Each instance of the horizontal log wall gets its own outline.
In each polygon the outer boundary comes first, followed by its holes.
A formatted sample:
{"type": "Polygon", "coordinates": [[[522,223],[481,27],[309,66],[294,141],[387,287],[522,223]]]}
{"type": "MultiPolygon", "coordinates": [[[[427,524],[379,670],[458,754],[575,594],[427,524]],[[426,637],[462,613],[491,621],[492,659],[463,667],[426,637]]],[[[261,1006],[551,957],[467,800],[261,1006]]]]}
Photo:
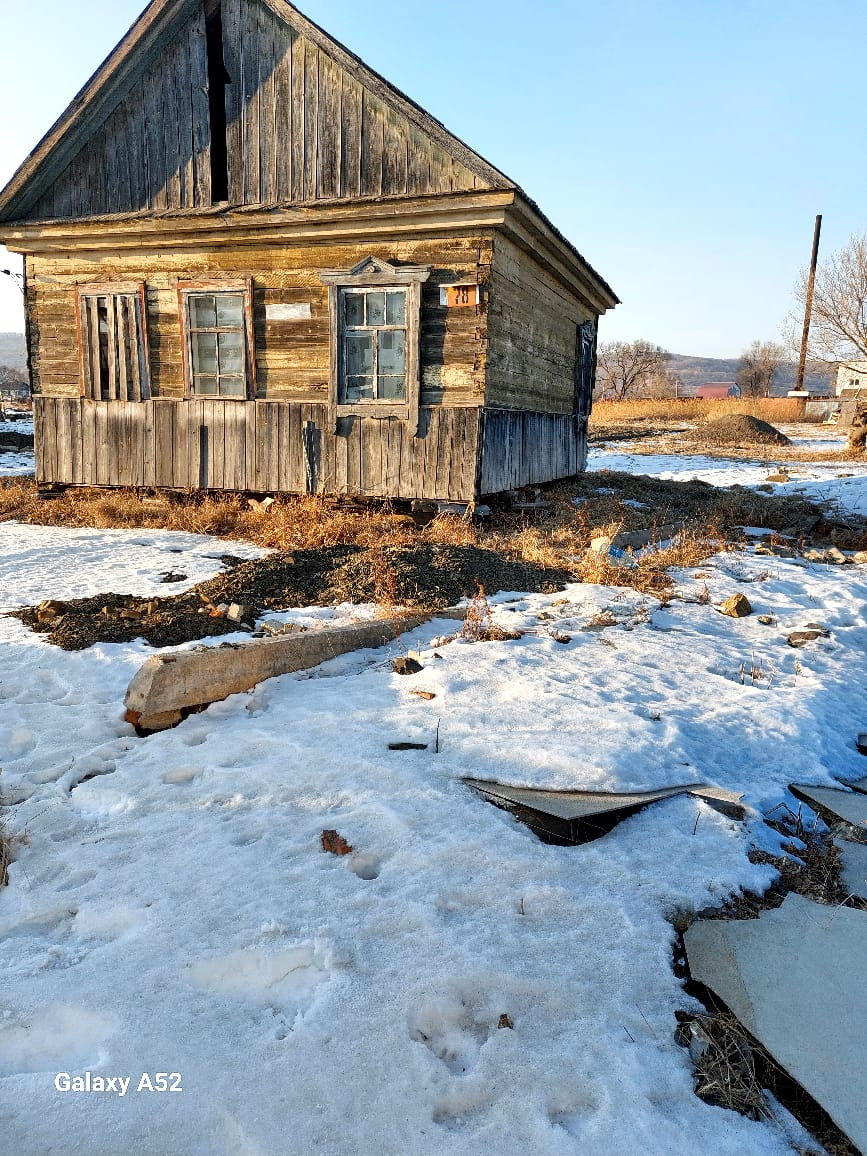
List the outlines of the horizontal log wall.
{"type": "Polygon", "coordinates": [[[89,254],[37,255],[28,258],[28,311],[34,392],[57,396],[80,394],[80,372],[76,315],[77,284],[145,281],[152,395],[182,398],[184,390],[182,334],[177,291],[177,281],[252,277],[256,349],[257,389],[260,397],[310,402],[325,401],[329,377],[330,336],[327,291],[316,271],[321,268],[350,268],[372,253],[397,262],[432,266],[431,278],[423,287],[420,343],[422,404],[481,405],[484,397],[487,338],[487,305],[450,309],[440,306],[439,285],[466,278],[487,282],[490,272],[492,240],[478,235],[383,244],[252,247],[186,251],[140,252],[96,260],[89,254]],[[310,319],[289,321],[268,320],[265,309],[271,304],[309,304],[310,319]]]}
{"type": "Polygon", "coordinates": [[[569,415],[575,410],[577,327],[593,316],[582,303],[541,267],[537,261],[508,238],[498,234],[494,242],[490,294],[486,405],[569,415]]]}
{"type": "Polygon", "coordinates": [[[417,438],[408,437],[404,425],[396,419],[346,418],[339,421],[337,435],[327,432],[326,406],[270,401],[192,401],[102,402],[88,399],[35,397],[34,408],[38,483],[54,484],[303,493],[307,491],[307,470],[302,433],[303,422],[315,423],[312,459],[315,492],[410,499],[425,498],[470,502],[475,497],[480,409],[422,407],[417,438]]]}
{"type": "Polygon", "coordinates": [[[478,492],[482,495],[493,494],[533,484],[538,484],[575,475],[585,469],[587,437],[586,421],[573,416],[489,409],[484,409],[482,422],[478,492]]]}

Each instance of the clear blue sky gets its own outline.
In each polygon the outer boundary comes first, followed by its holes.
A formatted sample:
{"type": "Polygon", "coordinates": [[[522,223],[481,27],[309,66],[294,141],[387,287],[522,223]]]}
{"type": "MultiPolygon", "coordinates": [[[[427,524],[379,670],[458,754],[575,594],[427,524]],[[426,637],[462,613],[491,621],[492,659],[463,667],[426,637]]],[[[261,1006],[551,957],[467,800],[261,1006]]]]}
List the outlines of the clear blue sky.
{"type": "MultiPolygon", "coordinates": [[[[602,320],[602,339],[645,337],[679,353],[735,357],[753,338],[776,339],[789,308],[795,275],[808,260],[815,212],[824,213],[822,252],[841,246],[852,233],[867,231],[864,46],[867,41],[867,0],[826,0],[823,6],[804,0],[629,0],[557,3],[552,0],[439,0],[421,5],[400,0],[303,0],[299,7],[521,185],[616,290],[624,303],[602,320]]],[[[0,0],[3,33],[0,49],[0,184],[6,180],[137,16],[142,0],[0,0]]],[[[8,278],[0,278],[0,329],[22,329],[20,298],[8,278]]]]}

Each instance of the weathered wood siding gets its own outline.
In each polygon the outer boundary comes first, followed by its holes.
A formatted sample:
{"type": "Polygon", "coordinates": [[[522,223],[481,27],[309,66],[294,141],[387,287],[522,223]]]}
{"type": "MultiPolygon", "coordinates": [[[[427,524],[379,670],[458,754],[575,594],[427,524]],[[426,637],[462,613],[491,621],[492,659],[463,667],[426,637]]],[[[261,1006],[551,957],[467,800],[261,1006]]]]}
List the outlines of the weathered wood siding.
{"type": "Polygon", "coordinates": [[[305,422],[314,423],[311,461],[314,492],[404,498],[436,498],[468,502],[475,497],[480,409],[422,407],[417,438],[407,436],[404,424],[395,419],[341,418],[336,435],[327,431],[327,406],[279,401],[190,401],[102,402],[88,399],[38,397],[33,400],[38,483],[302,493],[308,491],[308,473],[302,431],[305,422]]]}
{"type": "MultiPolygon", "coordinates": [[[[265,205],[463,191],[491,187],[424,132],[425,113],[415,122],[395,109],[383,82],[362,82],[258,0],[222,0],[224,61],[229,80],[225,87],[228,200],[233,205],[265,205]]],[[[30,219],[69,219],[121,213],[199,208],[212,204],[208,58],[203,5],[197,4],[190,19],[155,58],[103,124],[90,135],[82,128],[82,149],[25,214],[30,219]]]]}
{"type": "Polygon", "coordinates": [[[61,397],[80,394],[80,373],[76,316],[77,285],[89,282],[144,281],[146,290],[151,392],[156,397],[183,397],[183,341],[177,291],[178,280],[252,277],[257,390],[260,397],[324,403],[328,394],[330,338],[327,290],[316,272],[322,268],[350,268],[372,252],[391,260],[432,266],[432,275],[423,288],[420,341],[422,404],[481,405],[484,399],[487,334],[487,305],[449,310],[439,304],[439,285],[469,277],[486,282],[490,274],[491,236],[470,236],[402,242],[390,245],[336,245],[224,248],[206,251],[148,251],[102,259],[68,253],[60,257],[32,256],[28,258],[28,321],[31,343],[34,392],[61,397]],[[310,304],[310,319],[274,321],[266,318],[266,306],[283,303],[310,304]]]}
{"type": "Polygon", "coordinates": [[[69,219],[138,211],[192,208],[211,205],[210,138],[207,59],[203,5],[199,5],[191,18],[141,76],[95,134],[86,139],[79,153],[26,214],[32,219],[69,219]]]}
{"type": "Polygon", "coordinates": [[[538,484],[575,475],[584,469],[586,464],[586,420],[574,416],[507,410],[484,409],[482,423],[478,491],[480,495],[493,494],[527,485],[538,484]]]}
{"type": "Polygon", "coordinates": [[[577,331],[579,325],[593,317],[590,311],[530,255],[505,236],[497,234],[494,242],[488,321],[488,345],[486,405],[550,413],[573,414],[575,408],[577,331]]]}

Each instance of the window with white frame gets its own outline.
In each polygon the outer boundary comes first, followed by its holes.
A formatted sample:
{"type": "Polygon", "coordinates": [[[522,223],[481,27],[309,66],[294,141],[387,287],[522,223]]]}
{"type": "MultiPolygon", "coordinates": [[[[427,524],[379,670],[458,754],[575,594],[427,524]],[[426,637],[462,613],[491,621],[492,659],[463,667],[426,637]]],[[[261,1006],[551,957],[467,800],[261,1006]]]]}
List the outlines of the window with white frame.
{"type": "Polygon", "coordinates": [[[341,342],[341,371],[339,381],[339,402],[346,403],[369,401],[406,401],[406,327],[407,323],[406,290],[402,288],[371,288],[344,288],[340,290],[341,342]]]}
{"type": "Polygon", "coordinates": [[[187,395],[205,398],[231,398],[243,400],[252,395],[253,371],[250,296],[249,284],[244,282],[215,285],[185,283],[180,288],[184,334],[187,395]]]}
{"type": "Polygon", "coordinates": [[[329,288],[329,310],[331,321],[331,344],[329,397],[333,421],[346,416],[396,417],[405,420],[414,432],[417,428],[419,403],[421,286],[429,277],[429,267],[397,265],[374,257],[368,257],[350,270],[322,270],[320,277],[329,288]]]}

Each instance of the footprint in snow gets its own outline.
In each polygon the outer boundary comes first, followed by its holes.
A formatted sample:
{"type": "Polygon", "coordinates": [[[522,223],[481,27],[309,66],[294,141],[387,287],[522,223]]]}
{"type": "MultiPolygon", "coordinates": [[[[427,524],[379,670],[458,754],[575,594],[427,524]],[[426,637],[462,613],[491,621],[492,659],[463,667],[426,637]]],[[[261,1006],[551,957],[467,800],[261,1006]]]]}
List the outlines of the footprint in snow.
{"type": "Polygon", "coordinates": [[[278,1017],[277,1037],[282,1038],[290,1029],[291,1022],[309,1011],[320,986],[329,980],[331,969],[327,954],[319,943],[303,942],[286,948],[270,951],[242,949],[220,957],[201,960],[189,967],[187,973],[189,980],[200,989],[248,1003],[260,1004],[278,1017]]]}
{"type": "Polygon", "coordinates": [[[55,1073],[60,1070],[72,1071],[99,1068],[107,1062],[106,1043],[115,1029],[115,1021],[110,1017],[77,1005],[55,1004],[30,1013],[17,1009],[0,1019],[0,1077],[29,1073],[55,1073]]]}
{"type": "Polygon", "coordinates": [[[432,1054],[446,1066],[453,1075],[460,1076],[469,1073],[477,1062],[482,1047],[497,1029],[497,1015],[476,1014],[467,999],[456,995],[442,997],[421,1006],[409,1017],[410,1038],[424,1044],[432,1054]]]}

